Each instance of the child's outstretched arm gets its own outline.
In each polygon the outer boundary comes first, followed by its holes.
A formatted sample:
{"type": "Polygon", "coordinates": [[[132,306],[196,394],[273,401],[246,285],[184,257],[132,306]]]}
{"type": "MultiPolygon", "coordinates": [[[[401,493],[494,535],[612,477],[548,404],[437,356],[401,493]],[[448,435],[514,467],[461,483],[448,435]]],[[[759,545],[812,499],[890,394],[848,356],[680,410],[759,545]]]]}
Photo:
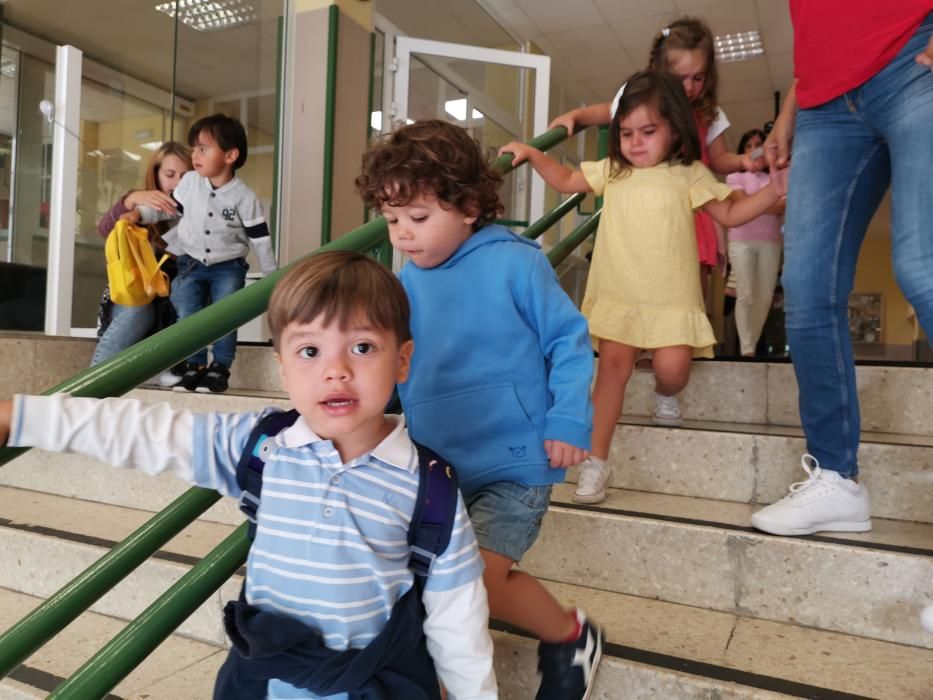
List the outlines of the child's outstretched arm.
{"type": "Polygon", "coordinates": [[[572,135],[582,127],[597,125],[608,125],[611,121],[611,103],[599,103],[571,110],[557,117],[549,124],[548,128],[552,129],[563,125],[567,130],[568,136],[572,135]]]}
{"type": "Polygon", "coordinates": [[[8,445],[23,447],[36,447],[50,451],[82,454],[117,467],[137,469],[151,475],[170,472],[182,480],[232,496],[240,496],[241,490],[236,483],[236,465],[250,431],[258,418],[258,414],[195,414],[189,411],[174,409],[167,404],[145,404],[137,400],[117,398],[100,399],[72,397],[62,394],[49,396],[15,396],[9,417],[5,420],[0,414],[0,430],[4,424],[9,428],[8,445]]]}
{"type": "Polygon", "coordinates": [[[508,153],[514,155],[512,163],[514,167],[527,161],[550,186],[563,193],[592,192],[591,188],[580,170],[572,170],[532,146],[519,142],[512,142],[499,149],[498,156],[508,153]]]}
{"type": "Polygon", "coordinates": [[[737,154],[729,152],[721,135],[707,145],[711,170],[723,176],[734,172],[743,171],[755,172],[763,170],[766,165],[763,155],[753,159],[749,154],[737,154]]]}
{"type": "Polygon", "coordinates": [[[728,198],[722,201],[710,200],[702,207],[714,220],[726,227],[734,227],[742,225],[760,216],[779,203],[782,198],[787,195],[787,183],[788,169],[772,172],[770,184],[749,196],[740,190],[734,190],[728,198]]]}

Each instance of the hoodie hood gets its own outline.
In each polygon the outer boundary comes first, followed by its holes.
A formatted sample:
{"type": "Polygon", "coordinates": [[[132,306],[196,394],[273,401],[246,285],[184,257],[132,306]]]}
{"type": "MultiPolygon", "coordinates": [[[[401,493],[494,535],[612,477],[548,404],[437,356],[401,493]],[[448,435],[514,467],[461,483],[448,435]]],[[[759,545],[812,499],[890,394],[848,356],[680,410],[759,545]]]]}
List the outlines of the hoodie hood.
{"type": "Polygon", "coordinates": [[[535,241],[518,235],[501,225],[489,225],[472,234],[446,261],[437,267],[441,269],[455,266],[460,260],[469,255],[474,251],[488,244],[503,242],[521,242],[538,250],[541,246],[535,241]]]}

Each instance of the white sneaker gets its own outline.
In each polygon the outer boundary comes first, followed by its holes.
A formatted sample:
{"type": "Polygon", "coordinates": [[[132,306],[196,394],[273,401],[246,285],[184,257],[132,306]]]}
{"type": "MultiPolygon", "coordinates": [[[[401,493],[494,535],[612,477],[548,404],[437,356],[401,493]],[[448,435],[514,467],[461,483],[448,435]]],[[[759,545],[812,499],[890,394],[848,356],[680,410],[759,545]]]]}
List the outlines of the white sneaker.
{"type": "Polygon", "coordinates": [[[921,613],[920,619],[922,628],[929,633],[933,633],[933,605],[927,605],[921,613]]]}
{"type": "Polygon", "coordinates": [[[163,387],[173,387],[181,381],[181,375],[176,374],[169,370],[165,370],[155,378],[154,383],[156,382],[163,387]]]}
{"type": "Polygon", "coordinates": [[[665,396],[655,393],[656,405],[653,417],[653,422],[658,425],[670,427],[679,427],[682,423],[682,416],[677,396],[665,396]]]}
{"type": "Polygon", "coordinates": [[[862,532],[871,530],[869,497],[865,487],[832,471],[820,469],[817,459],[806,453],[800,461],[808,476],[807,480],[792,485],[787,496],[753,514],[751,522],[755,528],[776,535],[808,535],[819,531],[862,532]]]}
{"type": "Polygon", "coordinates": [[[606,499],[606,491],[611,482],[612,474],[612,468],[606,461],[591,455],[581,463],[576,490],[572,500],[577,503],[594,504],[601,502],[606,499]]]}

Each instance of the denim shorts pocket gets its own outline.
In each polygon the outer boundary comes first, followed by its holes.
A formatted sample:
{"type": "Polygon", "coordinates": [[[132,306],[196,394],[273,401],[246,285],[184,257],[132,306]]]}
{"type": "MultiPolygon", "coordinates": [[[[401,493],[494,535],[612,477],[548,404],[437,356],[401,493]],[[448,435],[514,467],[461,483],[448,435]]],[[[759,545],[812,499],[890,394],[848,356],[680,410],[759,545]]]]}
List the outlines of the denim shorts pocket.
{"type": "Polygon", "coordinates": [[[235,258],[235,263],[245,272],[249,270],[249,265],[245,257],[235,258]]]}

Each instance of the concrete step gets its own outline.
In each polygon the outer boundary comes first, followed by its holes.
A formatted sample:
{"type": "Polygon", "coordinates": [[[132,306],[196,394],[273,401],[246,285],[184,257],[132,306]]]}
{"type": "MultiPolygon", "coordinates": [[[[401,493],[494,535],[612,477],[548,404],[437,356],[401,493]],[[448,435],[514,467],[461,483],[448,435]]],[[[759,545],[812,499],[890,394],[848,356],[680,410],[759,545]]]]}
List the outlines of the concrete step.
{"type": "Polygon", "coordinates": [[[922,607],[933,602],[933,526],[875,519],[875,531],[863,535],[781,538],[760,533],[747,526],[751,506],[710,500],[616,490],[598,507],[579,506],[571,502],[572,486],[557,486],[540,537],[523,562],[524,567],[541,578],[780,622],[787,622],[891,642],[933,648],[933,636],[922,631],[918,619],[922,607]]]}
{"type": "MultiPolygon", "coordinates": [[[[564,604],[583,607],[606,631],[608,643],[593,698],[621,698],[745,698],[762,700],[783,697],[834,698],[922,699],[933,682],[933,651],[721,612],[551,581],[546,583],[564,604]]],[[[228,529],[196,523],[191,532],[169,543],[154,561],[142,568],[143,577],[130,586],[124,584],[107,597],[126,597],[125,604],[109,602],[110,615],[86,613],[59,638],[34,655],[0,687],[0,698],[41,698],[122,628],[122,619],[136,614],[135,599],[149,599],[151,590],[169,585],[161,573],[166,567],[187,568],[228,529]]],[[[51,513],[40,535],[35,524],[26,532],[22,521],[0,527],[0,539],[7,528],[22,535],[36,555],[33,561],[22,562],[20,569],[57,559],[56,570],[76,560],[73,550],[82,545],[102,552],[110,537],[116,539],[133,526],[133,511],[73,502],[74,509],[61,508],[63,499],[42,495],[23,508],[51,513]]],[[[208,697],[215,672],[223,660],[224,637],[194,640],[175,635],[113,692],[113,697],[160,699],[208,697]]],[[[503,698],[528,699],[537,687],[535,643],[522,634],[493,621],[497,670],[503,698]]],[[[5,629],[40,601],[10,590],[9,579],[0,583],[0,629],[5,629]]],[[[25,552],[6,541],[0,550],[20,559],[25,552]]],[[[219,593],[224,598],[234,595],[240,583],[234,581],[219,593]]],[[[2,493],[3,508],[16,497],[26,501],[26,494],[2,493]]],[[[186,624],[179,632],[203,637],[198,629],[186,624]]],[[[10,570],[10,561],[4,561],[0,571],[10,570]]],[[[219,619],[219,607],[208,612],[219,619]]]]}
{"type": "MultiPolygon", "coordinates": [[[[694,362],[690,384],[680,396],[685,417],[692,420],[791,426],[799,426],[796,380],[790,362],[720,361],[694,362]]],[[[924,410],[933,395],[933,373],[921,367],[859,365],[856,370],[862,417],[862,427],[864,431],[933,436],[933,425],[928,421],[924,410]]],[[[87,367],[94,348],[93,340],[0,333],[0,354],[5,360],[0,372],[0,399],[16,392],[35,393],[43,391],[87,367]]],[[[240,344],[230,380],[232,389],[278,391],[281,387],[271,346],[262,344],[240,344]]],[[[648,417],[653,413],[653,378],[651,372],[635,372],[627,393],[624,415],[648,417]]]]}
{"type": "MultiPolygon", "coordinates": [[[[7,398],[14,393],[39,393],[88,368],[97,340],[0,332],[0,355],[4,360],[0,370],[0,398],[7,398]]],[[[231,372],[230,385],[234,391],[241,389],[250,390],[254,389],[278,391],[281,386],[271,345],[259,343],[244,344],[240,343],[237,348],[237,357],[231,372]]]]}
{"type": "MultiPolygon", "coordinates": [[[[680,429],[655,426],[647,418],[627,417],[614,433],[611,459],[614,469],[614,485],[627,489],[758,504],[770,504],[786,495],[789,484],[807,479],[799,461],[807,449],[801,428],[753,424],[686,421],[680,429]]],[[[861,481],[869,490],[874,517],[933,523],[933,439],[923,436],[865,432],[860,449],[861,481]]],[[[570,469],[567,480],[576,483],[577,469],[570,469]]]]}
{"type": "MultiPolygon", "coordinates": [[[[806,477],[799,465],[806,445],[799,428],[739,423],[729,424],[705,421],[688,421],[679,429],[656,427],[647,418],[627,417],[614,434],[612,460],[615,470],[614,485],[627,489],[759,504],[771,503],[786,494],[789,485],[806,477]]],[[[0,469],[0,484],[158,512],[189,487],[168,474],[155,479],[130,470],[118,470],[82,456],[56,454],[33,450],[0,469]]],[[[933,521],[933,437],[865,432],[860,454],[863,481],[871,494],[873,514],[877,517],[922,522],[933,521]]],[[[273,405],[284,409],[290,405],[280,392],[244,392],[210,395],[139,388],[127,395],[148,402],[167,401],[177,407],[197,411],[251,411],[273,405]]],[[[241,520],[234,503],[217,504],[204,518],[218,522],[237,523],[241,520]]],[[[576,469],[570,469],[567,480],[576,482],[576,469]]]]}
{"type": "MultiPolygon", "coordinates": [[[[797,386],[792,366],[789,362],[771,363],[756,361],[698,361],[693,364],[689,386],[680,394],[683,416],[692,420],[794,426],[800,426],[797,386]]],[[[855,369],[861,410],[862,430],[928,436],[933,435],[933,426],[928,419],[926,408],[933,394],[933,372],[921,367],[860,366],[855,369]]],[[[654,381],[651,372],[635,371],[627,389],[624,415],[647,417],[652,415],[654,408],[654,381]]]]}
{"type": "MultiPolygon", "coordinates": [[[[106,700],[134,699],[175,700],[211,697],[214,676],[225,658],[226,650],[221,647],[173,635],[114,689],[106,700]]],[[[0,700],[31,700],[45,697],[126,626],[126,621],[100,614],[85,613],[55,638],[35,653],[0,683],[0,700]]],[[[0,629],[6,629],[41,602],[39,598],[0,588],[0,629]]]]}
{"type": "MultiPolygon", "coordinates": [[[[556,487],[551,510],[545,520],[539,540],[522,564],[540,578],[767,620],[786,622],[890,642],[933,648],[933,635],[922,632],[918,620],[920,609],[933,601],[933,526],[876,519],[873,533],[781,539],[746,528],[751,507],[741,504],[617,490],[598,508],[570,504],[571,485],[556,487]]],[[[0,487],[0,586],[39,597],[50,595],[149,518],[143,511],[0,487]]],[[[162,552],[95,605],[94,611],[131,619],[225,537],[233,526],[199,521],[165,546],[162,552]]],[[[237,595],[239,583],[232,581],[185,624],[182,633],[210,643],[223,643],[219,616],[223,601],[237,595]]]]}

